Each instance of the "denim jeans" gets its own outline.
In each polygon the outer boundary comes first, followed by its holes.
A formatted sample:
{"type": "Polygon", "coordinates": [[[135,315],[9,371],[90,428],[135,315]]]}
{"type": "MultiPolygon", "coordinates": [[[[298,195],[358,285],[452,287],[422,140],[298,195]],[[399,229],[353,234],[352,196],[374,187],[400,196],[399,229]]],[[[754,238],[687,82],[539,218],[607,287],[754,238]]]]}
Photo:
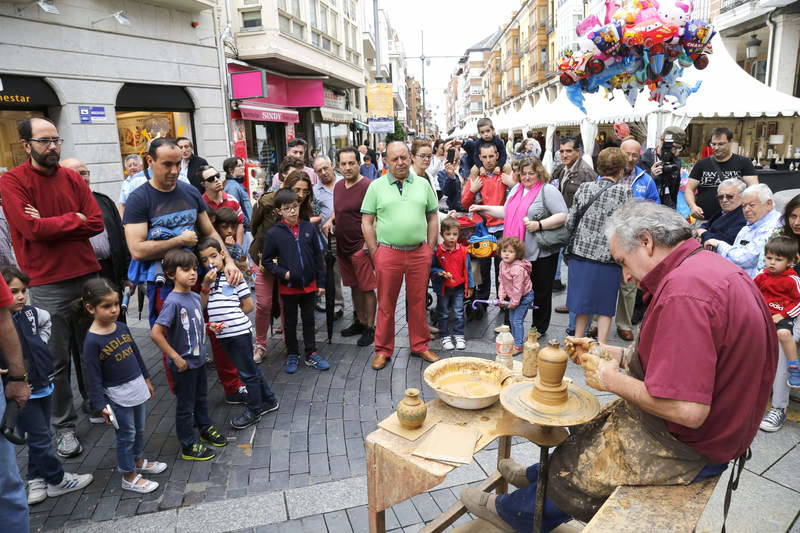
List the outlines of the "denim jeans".
{"type": "Polygon", "coordinates": [[[179,372],[170,359],[168,366],[174,382],[176,398],[176,430],[179,441],[184,448],[188,448],[196,442],[194,431],[196,425],[201,432],[206,430],[212,423],[208,413],[207,390],[206,365],[194,369],[189,368],[183,372],[179,372]]]}
{"type": "Polygon", "coordinates": [[[116,451],[118,463],[118,471],[122,473],[130,473],[135,471],[135,460],[143,458],[145,421],[146,421],[146,403],[131,407],[123,407],[108,399],[119,425],[119,430],[116,431],[116,451]]]}
{"type": "Polygon", "coordinates": [[[438,325],[440,338],[445,339],[449,334],[449,319],[452,315],[453,321],[453,335],[464,336],[464,294],[465,292],[464,283],[456,287],[444,287],[444,292],[439,291],[437,295],[437,311],[438,325]]]}
{"type": "Polygon", "coordinates": [[[253,346],[252,337],[250,333],[230,337],[218,338],[224,349],[237,369],[239,377],[246,387],[248,392],[247,397],[247,407],[251,412],[256,413],[267,403],[274,403],[276,400],[265,379],[253,359],[253,346]]]}
{"type": "MultiPolygon", "coordinates": [[[[13,444],[0,435],[0,515],[2,519],[4,531],[20,531],[25,532],[29,531],[29,514],[25,486],[20,476],[16,461],[16,452],[13,444]]],[[[0,420],[4,414],[6,407],[6,399],[2,383],[0,380],[0,420]]]]}
{"type": "Polygon", "coordinates": [[[55,485],[62,481],[64,473],[63,466],[56,456],[52,443],[52,436],[50,428],[50,422],[53,400],[53,394],[40,398],[30,399],[20,413],[17,423],[20,434],[27,433],[28,459],[27,480],[42,478],[48,483],[55,485]]]}
{"type": "Polygon", "coordinates": [[[514,345],[517,347],[521,347],[525,340],[524,320],[533,301],[534,294],[532,290],[521,298],[518,306],[514,309],[509,309],[509,318],[511,326],[511,331],[514,338],[514,345]]]}

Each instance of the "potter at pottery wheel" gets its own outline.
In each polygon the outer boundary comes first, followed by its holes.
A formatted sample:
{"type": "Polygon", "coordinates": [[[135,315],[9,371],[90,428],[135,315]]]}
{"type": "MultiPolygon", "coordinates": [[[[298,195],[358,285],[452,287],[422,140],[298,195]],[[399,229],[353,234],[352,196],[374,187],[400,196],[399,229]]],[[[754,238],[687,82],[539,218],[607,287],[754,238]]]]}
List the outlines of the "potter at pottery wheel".
{"type": "Polygon", "coordinates": [[[592,393],[572,383],[568,384],[567,392],[568,396],[566,402],[560,405],[549,405],[537,402],[531,398],[531,392],[536,383],[528,381],[511,384],[505,387],[500,394],[500,400],[503,407],[510,413],[530,423],[546,426],[556,426],[560,427],[584,424],[592,419],[599,413],[600,407],[599,402],[592,393]]]}

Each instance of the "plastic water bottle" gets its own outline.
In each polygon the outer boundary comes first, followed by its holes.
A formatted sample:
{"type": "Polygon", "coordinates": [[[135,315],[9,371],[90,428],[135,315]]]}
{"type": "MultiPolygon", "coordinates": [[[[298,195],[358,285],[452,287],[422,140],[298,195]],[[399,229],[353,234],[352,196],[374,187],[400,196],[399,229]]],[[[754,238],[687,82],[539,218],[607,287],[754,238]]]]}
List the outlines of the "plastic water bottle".
{"type": "Polygon", "coordinates": [[[514,338],[510,332],[510,328],[506,325],[502,325],[496,339],[496,362],[503,364],[509,369],[513,369],[513,359],[512,354],[514,343],[514,338]]]}

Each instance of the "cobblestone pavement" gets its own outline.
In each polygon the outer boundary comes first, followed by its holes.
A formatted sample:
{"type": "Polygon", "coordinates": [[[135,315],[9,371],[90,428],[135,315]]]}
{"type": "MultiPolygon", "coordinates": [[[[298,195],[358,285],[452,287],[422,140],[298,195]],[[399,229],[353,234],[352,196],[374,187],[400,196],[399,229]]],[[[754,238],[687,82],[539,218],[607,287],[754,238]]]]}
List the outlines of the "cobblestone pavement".
{"type": "MultiPolygon", "coordinates": [[[[94,474],[94,482],[83,491],[45,500],[31,508],[32,530],[105,531],[160,531],[367,532],[365,438],[382,418],[391,414],[407,387],[420,387],[427,401],[436,395],[421,379],[426,362],[410,356],[403,306],[397,309],[397,347],[391,365],[378,373],[371,369],[372,349],[356,347],[354,338],[342,339],[337,332],[349,323],[351,310],[347,293],[345,319],[336,322],[333,344],[326,344],[324,314],[317,313],[319,352],[332,364],[326,373],[302,365],[294,376],[282,372],[285,353],[279,336],[271,337],[262,371],[280,401],[280,410],[263,417],[259,425],[236,432],[227,423],[242,407],[227,405],[214,369],[208,368],[209,402],[212,419],[232,440],[212,462],[192,462],[179,460],[179,445],[174,433],[174,397],[168,388],[159,352],[148,338],[147,321],[132,319],[129,324],[150,371],[156,395],[148,404],[145,457],[169,463],[167,471],[151,477],[160,483],[158,490],[145,496],[121,490],[116,464],[114,431],[110,426],[92,425],[83,414],[77,431],[85,451],[78,457],[64,461],[66,471],[94,474]]],[[[783,430],[771,435],[760,432],[754,444],[754,458],[733,501],[729,531],[800,531],[800,523],[795,523],[800,506],[800,424],[796,414],[783,430]],[[769,515],[766,529],[763,515],[769,515]]],[[[414,533],[457,500],[462,486],[482,480],[496,469],[496,443],[476,455],[474,463],[454,470],[439,487],[386,510],[387,531],[414,533]]],[[[467,323],[468,350],[457,354],[493,358],[493,328],[503,320],[494,309],[481,321],[467,323]]],[[[718,489],[697,531],[718,530],[721,499],[718,489]]],[[[515,437],[511,455],[524,464],[538,461],[538,448],[515,437]]],[[[555,314],[548,336],[563,338],[568,316],[555,314]]],[[[583,385],[582,371],[570,363],[567,375],[583,385]]],[[[20,447],[17,461],[24,474],[27,453],[20,447]]],[[[433,340],[430,348],[442,355],[440,341],[433,340]]],[[[565,293],[554,294],[554,305],[563,303],[565,293]]],[[[613,394],[597,394],[602,403],[614,398],[613,394]]],[[[465,515],[456,524],[469,520],[465,515]]]]}

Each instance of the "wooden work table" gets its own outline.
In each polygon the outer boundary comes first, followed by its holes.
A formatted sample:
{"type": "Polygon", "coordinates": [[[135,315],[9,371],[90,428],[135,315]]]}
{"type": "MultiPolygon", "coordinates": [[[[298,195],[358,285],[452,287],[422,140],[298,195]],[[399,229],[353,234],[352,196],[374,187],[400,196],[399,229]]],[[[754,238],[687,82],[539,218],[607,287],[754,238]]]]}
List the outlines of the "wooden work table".
{"type": "MultiPolygon", "coordinates": [[[[415,441],[411,441],[380,428],[367,436],[365,444],[366,452],[369,527],[371,533],[385,533],[385,509],[437,486],[455,467],[447,464],[410,455],[431,433],[432,429],[415,441]]],[[[435,416],[445,423],[467,426],[480,431],[481,435],[475,447],[475,453],[496,439],[500,439],[498,447],[498,461],[510,457],[511,437],[516,436],[522,437],[542,447],[543,468],[539,470],[546,477],[547,448],[561,444],[569,434],[564,428],[538,426],[524,421],[505,411],[499,401],[487,408],[479,410],[463,410],[452,407],[436,399],[427,403],[428,416],[435,416]]],[[[443,531],[467,510],[458,502],[426,526],[422,531],[431,533],[443,531]]],[[[508,486],[497,471],[480,485],[481,490],[505,493],[508,486]]],[[[546,488],[540,483],[542,493],[546,488]]]]}

